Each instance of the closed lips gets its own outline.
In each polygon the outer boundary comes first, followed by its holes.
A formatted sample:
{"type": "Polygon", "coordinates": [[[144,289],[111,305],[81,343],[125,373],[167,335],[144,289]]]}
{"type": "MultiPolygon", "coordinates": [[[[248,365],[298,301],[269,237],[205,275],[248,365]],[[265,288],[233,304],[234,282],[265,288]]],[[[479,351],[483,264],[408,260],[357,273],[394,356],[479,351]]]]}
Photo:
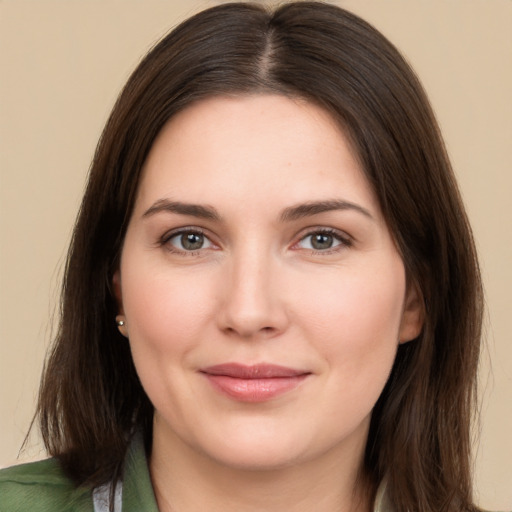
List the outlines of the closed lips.
{"type": "Polygon", "coordinates": [[[213,376],[225,376],[240,379],[259,379],[286,378],[295,377],[310,374],[311,372],[286,367],[278,365],[267,364],[249,365],[245,365],[237,363],[228,363],[213,366],[202,369],[201,372],[213,376]]]}
{"type": "Polygon", "coordinates": [[[311,372],[270,364],[246,365],[235,363],[228,363],[209,367],[201,370],[215,390],[231,400],[250,403],[260,403],[275,399],[297,388],[311,372]]]}

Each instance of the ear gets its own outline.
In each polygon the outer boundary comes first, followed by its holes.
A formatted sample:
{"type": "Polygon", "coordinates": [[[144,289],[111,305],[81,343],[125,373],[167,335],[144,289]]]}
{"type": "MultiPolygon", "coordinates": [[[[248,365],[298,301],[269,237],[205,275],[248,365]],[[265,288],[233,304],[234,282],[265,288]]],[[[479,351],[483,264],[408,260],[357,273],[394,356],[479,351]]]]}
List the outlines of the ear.
{"type": "Polygon", "coordinates": [[[117,270],[114,274],[112,279],[112,283],[114,295],[118,308],[118,314],[115,319],[117,326],[119,331],[123,336],[128,337],[128,331],[126,322],[126,318],[124,314],[122,299],[121,278],[119,270],[117,270]]]}
{"type": "Polygon", "coordinates": [[[124,315],[124,311],[122,301],[122,297],[121,278],[119,268],[114,274],[112,279],[112,283],[114,295],[118,308],[119,313],[124,315]]]}
{"type": "Polygon", "coordinates": [[[416,283],[409,283],[407,289],[401,323],[399,333],[399,343],[402,344],[417,338],[420,334],[424,324],[425,312],[423,297],[416,283]]]}

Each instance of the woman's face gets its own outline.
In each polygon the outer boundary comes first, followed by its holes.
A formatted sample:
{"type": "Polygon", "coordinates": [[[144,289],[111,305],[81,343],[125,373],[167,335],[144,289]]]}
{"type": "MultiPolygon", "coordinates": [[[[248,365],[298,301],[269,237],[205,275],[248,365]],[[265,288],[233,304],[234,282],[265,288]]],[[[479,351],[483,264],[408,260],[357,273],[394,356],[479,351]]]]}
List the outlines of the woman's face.
{"type": "Polygon", "coordinates": [[[314,461],[331,454],[360,462],[367,435],[370,415],[391,370],[398,343],[413,339],[421,329],[420,313],[414,290],[407,291],[404,266],[383,219],[378,203],[343,132],[323,109],[306,102],[270,94],[231,98],[213,98],[196,103],[174,117],[160,133],[145,164],[133,214],[127,230],[119,271],[114,279],[121,313],[126,316],[126,327],[137,372],[155,410],[154,439],[178,452],[183,450],[233,468],[271,468],[314,461]]]}

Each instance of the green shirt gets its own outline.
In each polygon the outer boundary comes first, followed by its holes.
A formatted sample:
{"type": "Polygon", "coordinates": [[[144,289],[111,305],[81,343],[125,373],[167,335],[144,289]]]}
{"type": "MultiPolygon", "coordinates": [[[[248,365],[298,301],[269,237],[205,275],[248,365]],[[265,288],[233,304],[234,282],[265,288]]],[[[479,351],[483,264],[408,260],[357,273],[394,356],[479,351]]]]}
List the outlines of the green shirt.
{"type": "MultiPolygon", "coordinates": [[[[90,488],[77,487],[66,477],[55,458],[42,461],[16,466],[0,471],[0,512],[94,512],[93,494],[90,488]]],[[[137,438],[130,445],[126,457],[122,491],[122,512],[158,512],[156,502],[151,483],[143,444],[141,439],[137,438]]]]}
{"type": "MultiPolygon", "coordinates": [[[[93,497],[93,493],[90,488],[76,487],[65,475],[55,459],[49,459],[43,461],[16,466],[0,471],[0,512],[95,512],[95,507],[93,497]]],[[[146,457],[142,439],[138,437],[130,445],[126,457],[124,474],[122,486],[122,512],[159,512],[150,479],[146,457]]],[[[392,512],[386,503],[384,489],[380,487],[373,512],[392,512]]],[[[107,505],[104,510],[109,510],[107,505]]]]}

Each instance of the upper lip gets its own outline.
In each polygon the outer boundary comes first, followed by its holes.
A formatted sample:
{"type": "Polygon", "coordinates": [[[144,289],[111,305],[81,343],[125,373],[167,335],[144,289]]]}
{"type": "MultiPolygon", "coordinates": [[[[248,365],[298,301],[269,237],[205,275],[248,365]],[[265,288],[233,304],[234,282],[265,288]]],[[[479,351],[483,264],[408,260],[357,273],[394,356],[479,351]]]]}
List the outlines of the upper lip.
{"type": "Polygon", "coordinates": [[[203,373],[215,376],[224,376],[242,379],[257,379],[294,377],[308,374],[311,372],[267,363],[248,365],[237,363],[225,363],[204,368],[200,370],[203,373]]]}

